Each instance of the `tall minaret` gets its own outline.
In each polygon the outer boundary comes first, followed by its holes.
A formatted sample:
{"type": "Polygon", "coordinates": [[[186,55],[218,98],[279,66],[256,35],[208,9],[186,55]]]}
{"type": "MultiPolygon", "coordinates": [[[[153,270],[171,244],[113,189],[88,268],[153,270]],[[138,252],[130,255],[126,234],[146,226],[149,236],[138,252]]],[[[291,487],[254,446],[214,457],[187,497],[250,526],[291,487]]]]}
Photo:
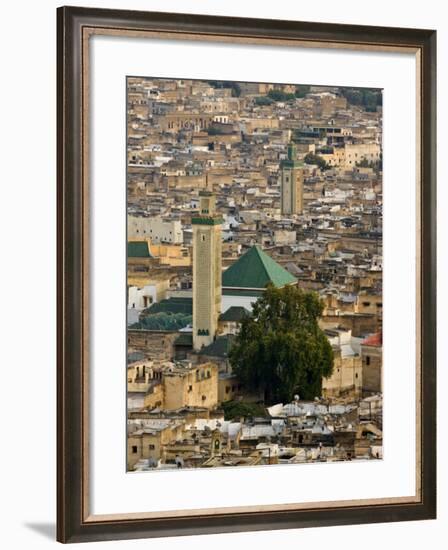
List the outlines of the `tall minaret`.
{"type": "Polygon", "coordinates": [[[280,162],[281,174],[281,213],[285,215],[300,214],[303,209],[303,165],[297,159],[297,154],[296,147],[292,142],[288,146],[288,158],[280,162]]]}
{"type": "Polygon", "coordinates": [[[215,213],[216,198],[210,191],[201,191],[199,195],[200,201],[199,207],[200,211],[198,216],[192,218],[193,238],[193,349],[198,350],[214,341],[218,326],[218,319],[221,309],[221,283],[222,271],[221,266],[222,249],[221,230],[222,218],[215,213]]]}

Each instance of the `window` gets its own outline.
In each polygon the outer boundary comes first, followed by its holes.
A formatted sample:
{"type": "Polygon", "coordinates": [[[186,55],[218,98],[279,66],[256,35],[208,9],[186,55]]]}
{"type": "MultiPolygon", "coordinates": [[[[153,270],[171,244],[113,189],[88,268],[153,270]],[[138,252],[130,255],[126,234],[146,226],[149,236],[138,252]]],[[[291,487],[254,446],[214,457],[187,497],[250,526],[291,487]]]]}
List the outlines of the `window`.
{"type": "Polygon", "coordinates": [[[204,395],[202,395],[202,401],[206,401],[206,396],[204,395]]]}
{"type": "Polygon", "coordinates": [[[132,446],[132,452],[133,454],[137,454],[138,450],[138,447],[136,446],[132,446]]]}
{"type": "Polygon", "coordinates": [[[358,377],[358,373],[356,373],[355,376],[356,380],[358,377]]]}
{"type": "Polygon", "coordinates": [[[367,366],[370,365],[370,357],[368,356],[366,356],[366,364],[367,366]]]}
{"type": "Polygon", "coordinates": [[[149,444],[148,447],[149,450],[155,450],[155,445],[153,444],[149,444]]]}
{"type": "Polygon", "coordinates": [[[189,385],[188,390],[188,392],[191,392],[193,388],[192,385],[189,385]]]}
{"type": "Polygon", "coordinates": [[[205,234],[201,235],[201,241],[204,242],[205,242],[205,235],[203,235],[205,234]]]}

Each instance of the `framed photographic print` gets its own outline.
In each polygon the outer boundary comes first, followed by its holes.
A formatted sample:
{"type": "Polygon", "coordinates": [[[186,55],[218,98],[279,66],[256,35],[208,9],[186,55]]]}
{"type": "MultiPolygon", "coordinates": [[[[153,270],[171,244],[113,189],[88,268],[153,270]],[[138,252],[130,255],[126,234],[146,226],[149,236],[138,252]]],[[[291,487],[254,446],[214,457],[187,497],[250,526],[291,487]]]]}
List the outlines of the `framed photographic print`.
{"type": "Polygon", "coordinates": [[[435,122],[436,31],[64,7],[58,10],[58,541],[71,542],[424,519],[436,518],[435,342],[436,196],[435,122]]]}

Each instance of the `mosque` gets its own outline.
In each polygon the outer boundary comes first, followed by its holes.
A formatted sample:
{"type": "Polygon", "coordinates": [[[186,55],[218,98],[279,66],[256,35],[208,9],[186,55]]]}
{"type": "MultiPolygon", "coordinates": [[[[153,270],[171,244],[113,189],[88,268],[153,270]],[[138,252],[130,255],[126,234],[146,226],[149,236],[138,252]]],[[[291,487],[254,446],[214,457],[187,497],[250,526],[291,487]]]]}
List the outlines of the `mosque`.
{"type": "Polygon", "coordinates": [[[216,211],[216,198],[210,191],[200,191],[199,214],[192,218],[193,238],[193,321],[192,345],[195,352],[209,346],[215,341],[220,320],[225,322],[227,317],[232,318],[232,313],[251,310],[253,304],[260,296],[269,282],[278,288],[297,284],[297,279],[271,258],[256,244],[222,273],[221,246],[221,228],[223,220],[216,211]]]}

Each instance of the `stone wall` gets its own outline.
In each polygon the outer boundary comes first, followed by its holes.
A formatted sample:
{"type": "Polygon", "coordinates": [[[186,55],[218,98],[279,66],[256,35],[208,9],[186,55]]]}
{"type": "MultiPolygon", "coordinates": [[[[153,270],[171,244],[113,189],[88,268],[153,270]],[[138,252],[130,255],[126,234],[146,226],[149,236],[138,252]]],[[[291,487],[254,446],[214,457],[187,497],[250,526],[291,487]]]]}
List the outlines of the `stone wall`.
{"type": "Polygon", "coordinates": [[[136,329],[128,329],[128,351],[140,351],[145,354],[145,356],[151,359],[163,361],[171,360],[174,356],[174,350],[173,343],[178,336],[178,332],[166,331],[155,331],[136,329]]]}
{"type": "Polygon", "coordinates": [[[165,375],[163,380],[164,386],[164,408],[167,410],[175,410],[184,406],[214,408],[218,402],[218,370],[215,364],[203,364],[183,375],[165,375]]]}
{"type": "Polygon", "coordinates": [[[334,369],[331,377],[323,379],[322,386],[322,392],[324,396],[337,396],[349,393],[355,395],[360,394],[362,383],[362,376],[361,357],[357,356],[341,357],[341,353],[336,351],[334,361],[334,369]]]}
{"type": "Polygon", "coordinates": [[[326,327],[338,325],[343,328],[351,331],[353,337],[359,337],[376,332],[378,328],[378,320],[375,315],[367,314],[351,314],[346,315],[328,315],[323,317],[321,321],[321,326],[326,327]]]}
{"type": "Polygon", "coordinates": [[[382,347],[376,346],[366,346],[361,346],[362,364],[362,390],[364,394],[378,393],[382,393],[382,347]]]}

